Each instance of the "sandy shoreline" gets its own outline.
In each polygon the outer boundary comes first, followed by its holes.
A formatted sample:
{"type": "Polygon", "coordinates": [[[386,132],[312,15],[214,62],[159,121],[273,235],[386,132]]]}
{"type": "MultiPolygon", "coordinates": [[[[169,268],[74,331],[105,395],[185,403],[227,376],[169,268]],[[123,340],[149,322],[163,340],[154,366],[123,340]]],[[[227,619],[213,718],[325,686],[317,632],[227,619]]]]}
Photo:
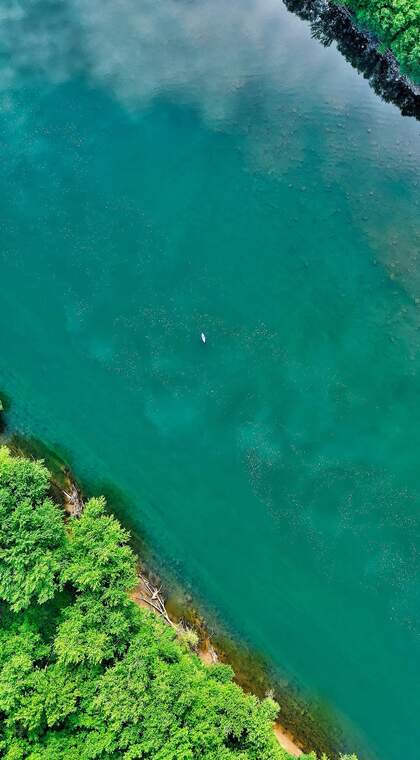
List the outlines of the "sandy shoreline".
{"type": "Polygon", "coordinates": [[[292,738],[281,725],[277,720],[273,728],[276,737],[280,745],[291,755],[295,757],[299,757],[303,755],[303,751],[299,748],[292,738]]]}

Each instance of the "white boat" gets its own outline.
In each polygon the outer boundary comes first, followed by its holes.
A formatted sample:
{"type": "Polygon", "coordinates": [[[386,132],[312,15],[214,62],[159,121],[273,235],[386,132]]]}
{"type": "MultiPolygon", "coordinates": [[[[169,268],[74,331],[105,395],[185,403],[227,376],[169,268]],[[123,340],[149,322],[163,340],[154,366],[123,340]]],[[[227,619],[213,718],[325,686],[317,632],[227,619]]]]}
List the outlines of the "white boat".
{"type": "Polygon", "coordinates": [[[204,333],[202,331],[201,336],[201,341],[204,343],[206,343],[206,337],[204,333]]]}

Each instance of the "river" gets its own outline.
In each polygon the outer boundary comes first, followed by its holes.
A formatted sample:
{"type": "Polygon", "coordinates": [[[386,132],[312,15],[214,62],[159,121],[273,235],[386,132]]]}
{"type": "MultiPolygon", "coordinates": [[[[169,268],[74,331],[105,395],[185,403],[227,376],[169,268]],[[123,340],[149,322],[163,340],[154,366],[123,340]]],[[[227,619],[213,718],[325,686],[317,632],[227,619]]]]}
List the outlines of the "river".
{"type": "Polygon", "coordinates": [[[81,478],[117,488],[124,498],[126,518],[143,533],[165,565],[242,640],[271,660],[279,671],[333,709],[364,759],[399,760],[420,751],[420,595],[419,591],[420,407],[420,124],[380,98],[336,49],[312,38],[309,24],[289,12],[279,0],[30,0],[3,5],[0,33],[1,67],[0,388],[13,398],[9,425],[61,449],[81,478]]]}

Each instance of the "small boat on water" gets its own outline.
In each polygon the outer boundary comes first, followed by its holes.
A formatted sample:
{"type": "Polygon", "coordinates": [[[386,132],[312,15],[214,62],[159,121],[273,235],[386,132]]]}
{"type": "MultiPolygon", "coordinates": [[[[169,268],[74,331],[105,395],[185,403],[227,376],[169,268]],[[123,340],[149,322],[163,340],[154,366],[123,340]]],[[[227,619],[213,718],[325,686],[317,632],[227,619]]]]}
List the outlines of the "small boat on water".
{"type": "Polygon", "coordinates": [[[204,343],[206,343],[206,337],[204,333],[202,331],[201,334],[201,341],[204,343]]]}

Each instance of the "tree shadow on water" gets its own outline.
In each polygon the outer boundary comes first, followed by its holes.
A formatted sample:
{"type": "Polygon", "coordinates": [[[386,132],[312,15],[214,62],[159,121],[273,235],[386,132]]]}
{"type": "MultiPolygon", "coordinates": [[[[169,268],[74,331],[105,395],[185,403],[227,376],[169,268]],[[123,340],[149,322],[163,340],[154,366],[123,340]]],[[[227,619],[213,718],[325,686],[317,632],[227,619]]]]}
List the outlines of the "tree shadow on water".
{"type": "Polygon", "coordinates": [[[389,51],[384,53],[380,51],[378,38],[357,26],[349,10],[338,5],[319,0],[283,0],[288,10],[310,23],[312,35],[326,47],[335,42],[339,51],[364,78],[368,80],[371,87],[385,102],[390,102],[397,106],[404,116],[412,116],[420,120],[420,88],[402,74],[394,57],[389,51]]]}

